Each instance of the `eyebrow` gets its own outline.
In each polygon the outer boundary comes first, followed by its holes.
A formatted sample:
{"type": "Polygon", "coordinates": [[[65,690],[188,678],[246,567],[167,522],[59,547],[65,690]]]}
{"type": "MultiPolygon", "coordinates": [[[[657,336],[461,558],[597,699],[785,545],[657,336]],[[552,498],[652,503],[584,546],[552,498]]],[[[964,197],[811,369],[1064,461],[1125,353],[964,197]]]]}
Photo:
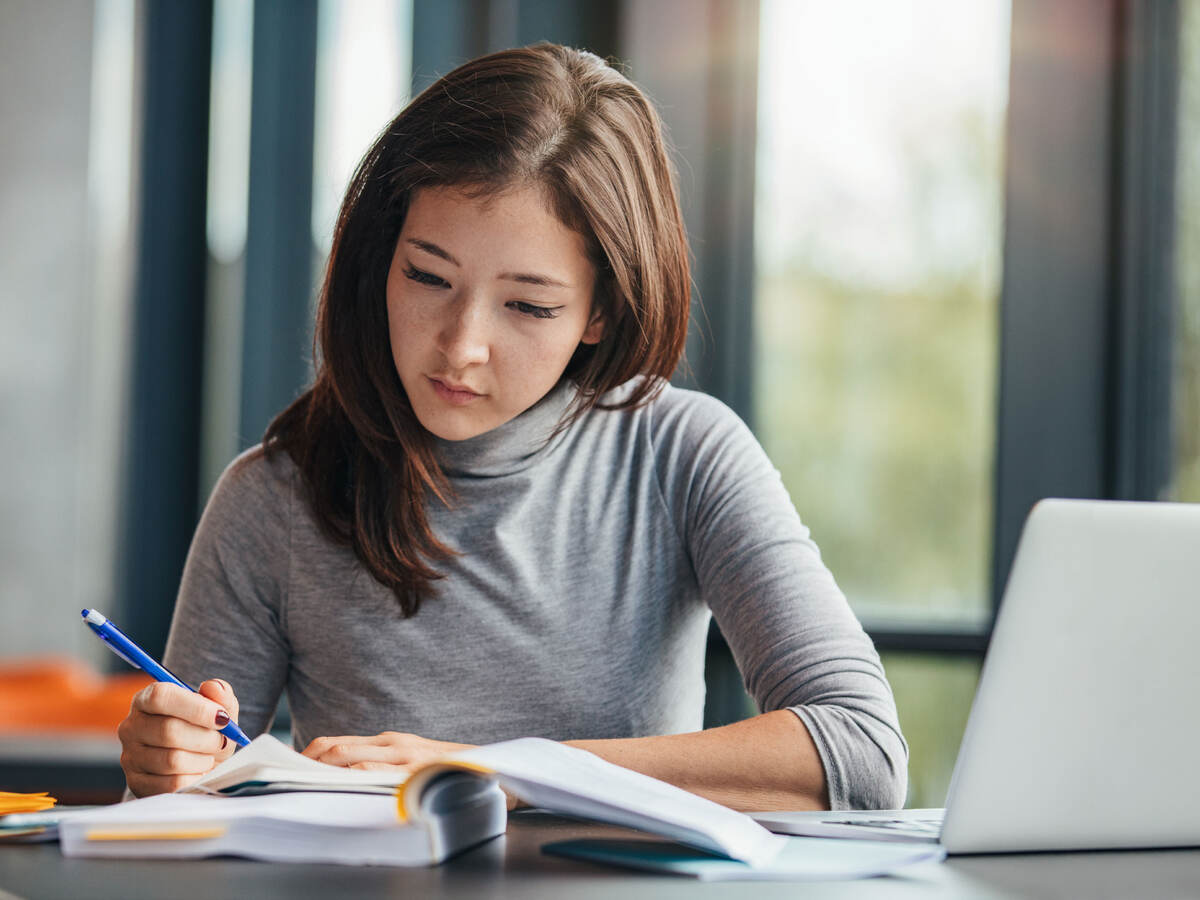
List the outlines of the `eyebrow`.
{"type": "MultiPolygon", "coordinates": [[[[543,274],[515,272],[503,272],[497,278],[536,286],[570,288],[570,284],[543,274]]],[[[417,238],[408,238],[406,242],[415,247],[440,258],[456,266],[461,267],[461,263],[450,253],[436,244],[417,238]]]]}
{"type": "Polygon", "coordinates": [[[418,238],[408,238],[407,242],[415,247],[447,261],[456,266],[461,266],[461,263],[452,255],[447,251],[435,244],[418,238]]]}

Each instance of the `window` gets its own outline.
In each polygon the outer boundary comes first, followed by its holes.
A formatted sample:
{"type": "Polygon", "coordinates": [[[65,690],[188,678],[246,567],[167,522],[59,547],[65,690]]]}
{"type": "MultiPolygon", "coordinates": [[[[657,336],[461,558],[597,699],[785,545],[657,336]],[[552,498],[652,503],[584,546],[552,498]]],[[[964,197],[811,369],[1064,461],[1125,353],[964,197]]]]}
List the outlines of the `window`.
{"type": "Polygon", "coordinates": [[[756,417],[761,437],[856,611],[866,620],[950,618],[980,620],[988,611],[994,400],[1001,237],[1002,149],[1007,80],[1007,4],[941,2],[916,5],[766,1],[762,9],[757,214],[757,304],[756,417]]]}
{"type": "Polygon", "coordinates": [[[202,506],[223,469],[240,449],[238,438],[241,394],[243,309],[249,189],[253,7],[251,0],[214,0],[213,15],[206,229],[207,256],[206,311],[201,472],[198,501],[202,506]]]}
{"type": "Polygon", "coordinates": [[[313,207],[312,220],[313,238],[322,267],[331,247],[333,225],[346,187],[357,164],[381,130],[407,104],[409,92],[412,11],[411,0],[322,0],[319,6],[318,25],[313,207]]]}
{"type": "MultiPolygon", "coordinates": [[[[761,14],[757,173],[754,422],[833,573],[863,622],[983,629],[990,615],[991,561],[1004,134],[1009,50],[1008,2],[895,4],[763,1],[761,14]]],[[[906,734],[913,746],[910,805],[941,806],[978,673],[978,659],[889,655],[885,658],[906,734]]]]}
{"type": "MultiPolygon", "coordinates": [[[[300,39],[282,52],[275,43],[255,41],[255,5],[249,0],[215,0],[213,18],[208,210],[208,289],[205,349],[204,438],[200,503],[205,500],[223,469],[237,452],[258,441],[266,425],[310,378],[308,334],[341,198],[358,161],[378,133],[408,99],[412,14],[411,0],[320,0],[315,7],[315,60],[305,57],[300,39]],[[259,224],[257,253],[246,253],[252,191],[259,224]],[[298,106],[283,126],[273,104],[283,95],[298,106]],[[256,129],[260,183],[251,185],[251,133],[256,129]],[[313,67],[312,95],[286,82],[313,67]],[[312,140],[312,170],[300,153],[287,152],[296,140],[312,140]],[[298,277],[274,277],[274,271],[293,268],[301,257],[305,271],[298,277]],[[253,112],[253,77],[262,78],[267,87],[259,86],[261,108],[253,112]],[[288,201],[308,217],[311,227],[300,230],[288,201]],[[292,122],[311,114],[311,132],[292,122]],[[311,182],[311,202],[299,202],[308,187],[300,179],[311,182]],[[247,317],[260,325],[244,332],[247,317]],[[249,282],[258,285],[252,296],[245,294],[249,282]],[[258,372],[242,372],[247,360],[258,372]]],[[[280,25],[269,16],[284,15],[286,26],[308,34],[308,21],[282,8],[268,12],[267,31],[280,25]]]]}
{"type": "Polygon", "coordinates": [[[1172,499],[1194,502],[1200,501],[1200,256],[1193,249],[1200,246],[1200,159],[1194,149],[1200,144],[1200,2],[1192,0],[1180,8],[1179,80],[1178,84],[1175,189],[1174,281],[1175,305],[1173,396],[1174,442],[1174,475],[1171,493],[1172,499]]]}
{"type": "Polygon", "coordinates": [[[0,297],[0,382],[4,440],[0,442],[0,614],[0,657],[64,652],[107,665],[106,652],[78,626],[63,624],[82,607],[113,608],[119,466],[122,450],[130,282],[135,134],[133,93],[137,70],[134,3],[129,0],[98,0],[93,4],[0,4],[0,50],[7,74],[0,82],[4,127],[0,129],[0,271],[5,275],[0,297]]]}

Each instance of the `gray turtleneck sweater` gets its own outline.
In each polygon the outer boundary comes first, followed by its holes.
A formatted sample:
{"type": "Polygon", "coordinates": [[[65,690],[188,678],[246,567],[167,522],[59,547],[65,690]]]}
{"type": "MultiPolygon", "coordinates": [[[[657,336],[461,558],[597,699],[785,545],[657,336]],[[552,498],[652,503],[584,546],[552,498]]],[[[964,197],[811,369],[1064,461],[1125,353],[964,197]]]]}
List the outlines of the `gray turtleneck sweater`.
{"type": "Polygon", "coordinates": [[[241,704],[240,724],[252,736],[267,729],[281,692],[287,690],[297,748],[318,736],[402,731],[442,740],[481,743],[529,735],[565,740],[641,736],[698,730],[702,724],[704,656],[710,613],[726,636],[747,687],[762,711],[791,708],[811,732],[823,762],[833,808],[899,808],[905,799],[907,750],[879,659],[802,525],[774,468],[744,424],[720,402],[702,394],[668,387],[650,404],[634,411],[592,410],[546,442],[574,395],[564,384],[518,418],[477,438],[438,446],[457,499],[452,509],[430,502],[434,532],[459,555],[439,566],[445,577],[413,618],[401,618],[395,598],[348,550],[323,537],[286,453],[269,460],[253,449],[231,464],[214,490],[190,549],[164,662],[187,682],[220,676],[232,684],[241,704]]]}

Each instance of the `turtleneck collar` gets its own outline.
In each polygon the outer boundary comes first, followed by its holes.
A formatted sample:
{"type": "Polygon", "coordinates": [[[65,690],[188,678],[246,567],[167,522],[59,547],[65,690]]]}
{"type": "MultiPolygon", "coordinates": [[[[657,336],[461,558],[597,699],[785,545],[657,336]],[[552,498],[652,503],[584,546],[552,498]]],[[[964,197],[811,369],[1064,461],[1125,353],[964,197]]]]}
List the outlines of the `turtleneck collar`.
{"type": "Polygon", "coordinates": [[[435,437],[434,442],[438,457],[446,474],[452,477],[493,477],[511,474],[525,469],[564,438],[562,434],[554,435],[554,431],[569,410],[578,393],[573,383],[564,378],[559,384],[533,406],[513,419],[483,434],[461,441],[451,441],[435,437]]]}

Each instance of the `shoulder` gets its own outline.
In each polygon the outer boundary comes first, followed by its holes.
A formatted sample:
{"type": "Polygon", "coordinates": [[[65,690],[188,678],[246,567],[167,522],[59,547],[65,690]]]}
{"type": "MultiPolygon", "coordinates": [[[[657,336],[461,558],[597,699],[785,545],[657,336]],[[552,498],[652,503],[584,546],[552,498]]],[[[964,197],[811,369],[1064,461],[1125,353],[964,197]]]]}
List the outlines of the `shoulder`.
{"type": "MultiPolygon", "coordinates": [[[[719,399],[699,391],[681,388],[664,381],[649,401],[635,408],[618,410],[637,422],[641,427],[650,431],[652,437],[676,437],[699,436],[716,429],[720,431],[744,431],[749,434],[748,430],[737,414],[719,399]]],[[[640,376],[611,391],[602,398],[601,405],[605,407],[617,406],[631,396],[643,380],[640,376]]]]}
{"type": "Polygon", "coordinates": [[[653,448],[660,465],[684,463],[689,470],[693,464],[712,465],[729,456],[739,456],[758,449],[758,443],[740,417],[725,403],[709,394],[664,383],[651,401],[639,409],[639,430],[653,448]]]}
{"type": "Polygon", "coordinates": [[[260,443],[246,450],[229,463],[219,478],[210,497],[205,516],[232,519],[252,518],[261,521],[285,517],[297,470],[289,455],[283,451],[268,453],[260,443]]]}
{"type": "MultiPolygon", "coordinates": [[[[674,485],[689,494],[727,476],[738,479],[773,471],[758,441],[740,417],[722,401],[708,394],[663,383],[652,399],[637,408],[616,410],[613,414],[624,418],[629,436],[639,444],[668,493],[674,490],[670,485],[674,485]]],[[[605,405],[611,406],[633,393],[630,385],[623,385],[604,398],[605,405]]]]}

